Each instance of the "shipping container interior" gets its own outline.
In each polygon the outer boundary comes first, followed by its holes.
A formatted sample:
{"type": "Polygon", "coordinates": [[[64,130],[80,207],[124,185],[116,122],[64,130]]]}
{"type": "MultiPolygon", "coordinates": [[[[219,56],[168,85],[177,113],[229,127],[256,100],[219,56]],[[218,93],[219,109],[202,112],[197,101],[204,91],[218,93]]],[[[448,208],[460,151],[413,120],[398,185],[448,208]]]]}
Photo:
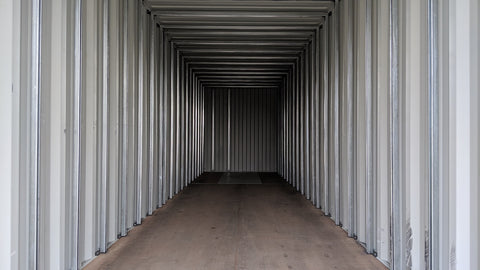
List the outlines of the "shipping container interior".
{"type": "Polygon", "coordinates": [[[0,229],[0,269],[81,269],[156,211],[205,172],[275,172],[341,228],[370,254],[390,269],[480,270],[480,132],[480,18],[479,0],[303,0],[297,1],[175,0],[0,0],[0,35],[6,39],[0,45],[0,126],[0,176],[3,180],[0,192],[0,210],[3,220],[0,229]]]}

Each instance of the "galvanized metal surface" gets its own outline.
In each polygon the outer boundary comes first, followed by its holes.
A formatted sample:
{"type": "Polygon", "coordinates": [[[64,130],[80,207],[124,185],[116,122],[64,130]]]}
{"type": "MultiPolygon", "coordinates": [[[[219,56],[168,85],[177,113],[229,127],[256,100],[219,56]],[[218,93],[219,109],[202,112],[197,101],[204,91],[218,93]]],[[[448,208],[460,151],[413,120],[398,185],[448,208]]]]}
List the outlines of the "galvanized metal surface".
{"type": "Polygon", "coordinates": [[[331,22],[332,31],[331,35],[332,41],[331,45],[333,48],[333,59],[332,63],[333,67],[331,70],[333,72],[332,76],[333,80],[332,84],[333,86],[332,90],[333,94],[332,100],[333,104],[333,150],[333,159],[334,193],[334,215],[333,217],[337,225],[341,225],[340,187],[340,144],[339,140],[340,138],[339,127],[340,123],[339,106],[340,99],[339,94],[340,75],[339,50],[339,19],[341,11],[340,8],[336,8],[331,17],[332,24],[331,22]]]}
{"type": "Polygon", "coordinates": [[[126,236],[128,227],[127,222],[127,173],[128,141],[127,142],[128,134],[128,114],[127,110],[128,104],[128,97],[127,93],[129,76],[128,73],[128,63],[127,58],[128,48],[127,44],[128,38],[128,25],[129,21],[128,10],[128,1],[121,1],[119,10],[125,18],[121,27],[123,31],[122,40],[122,45],[119,46],[121,51],[122,57],[120,62],[122,73],[122,84],[121,89],[119,86],[120,110],[121,125],[120,140],[121,145],[120,150],[120,180],[120,216],[120,233],[119,231],[120,236],[126,236]]]}
{"type": "Polygon", "coordinates": [[[353,3],[350,1],[344,1],[344,13],[343,17],[346,30],[344,42],[346,43],[346,49],[345,62],[346,64],[344,72],[346,73],[345,92],[346,100],[345,100],[347,108],[346,112],[347,138],[347,155],[346,159],[347,181],[347,193],[348,198],[347,202],[348,206],[347,214],[348,218],[347,228],[349,237],[354,237],[355,219],[355,199],[354,195],[355,193],[354,186],[355,188],[354,159],[354,140],[353,136],[354,124],[354,109],[353,74],[353,34],[354,24],[353,3]]]}
{"type": "Polygon", "coordinates": [[[441,256],[440,251],[440,212],[442,211],[440,203],[440,191],[443,185],[440,181],[439,130],[439,87],[438,40],[438,0],[429,0],[428,3],[428,68],[428,88],[429,110],[428,114],[429,124],[429,216],[429,237],[428,253],[429,267],[432,269],[440,269],[441,256]]]}
{"type": "Polygon", "coordinates": [[[38,202],[39,194],[39,167],[40,157],[39,153],[40,143],[40,111],[42,93],[41,84],[41,75],[40,62],[42,49],[41,48],[41,29],[42,15],[41,11],[42,5],[42,1],[38,0],[32,0],[31,3],[31,60],[29,73],[30,77],[29,94],[29,106],[28,111],[30,115],[28,149],[30,153],[27,158],[28,169],[28,198],[28,220],[29,224],[28,229],[28,259],[28,268],[33,269],[37,269],[38,265],[37,260],[39,245],[38,241],[39,235],[39,206],[38,202]]]}
{"type": "Polygon", "coordinates": [[[391,222],[390,224],[392,233],[391,248],[392,257],[391,260],[391,268],[395,270],[401,269],[405,269],[405,249],[404,228],[405,224],[403,207],[404,199],[402,195],[403,191],[403,186],[400,177],[400,138],[399,105],[400,107],[399,82],[399,0],[390,0],[390,82],[389,97],[390,131],[389,137],[390,157],[391,204],[391,222]]]}
{"type": "Polygon", "coordinates": [[[373,8],[371,0],[366,0],[365,43],[365,71],[366,75],[365,80],[365,104],[366,140],[365,144],[366,150],[366,154],[365,158],[366,164],[366,221],[366,248],[368,253],[373,253],[375,249],[375,244],[374,242],[376,229],[375,228],[375,195],[374,170],[373,157],[374,153],[373,138],[373,111],[374,107],[373,100],[373,86],[372,57],[372,43],[373,39],[372,26],[372,10],[373,8]]]}
{"type": "Polygon", "coordinates": [[[276,104],[278,91],[274,89],[254,89],[232,88],[225,89],[217,88],[208,88],[204,91],[209,102],[205,102],[207,119],[205,126],[207,131],[206,135],[213,140],[205,140],[205,146],[204,157],[207,161],[204,168],[205,171],[233,171],[237,172],[260,171],[276,171],[277,151],[277,123],[278,109],[276,104]]]}
{"type": "Polygon", "coordinates": [[[475,49],[478,43],[478,2],[429,1],[428,9],[414,2],[357,0],[329,1],[204,1],[132,0],[92,2],[78,1],[56,6],[54,0],[32,1],[22,0],[16,10],[33,17],[17,19],[18,41],[21,45],[16,54],[18,81],[26,81],[13,96],[28,112],[18,113],[18,137],[19,160],[27,156],[27,164],[12,166],[19,173],[13,207],[17,208],[18,231],[12,233],[11,260],[17,260],[19,268],[81,268],[98,252],[106,252],[114,242],[180,191],[205,170],[238,171],[276,171],[365,247],[393,269],[429,267],[433,269],[477,269],[478,261],[472,248],[479,244],[477,203],[478,153],[478,98],[477,59],[475,49]],[[415,67],[415,54],[421,52],[422,36],[429,38],[429,60],[425,66],[415,67]],[[52,13],[67,25],[61,30],[51,31],[50,13],[41,7],[45,3],[56,8],[52,13]],[[409,33],[405,19],[421,21],[430,26],[409,33]],[[428,89],[428,99],[416,101],[411,89],[428,89]],[[58,146],[42,144],[51,136],[61,140],[58,146]],[[428,128],[421,131],[415,118],[427,119],[428,128]],[[422,172],[430,170],[428,184],[414,181],[422,178],[422,172]],[[54,77],[48,67],[54,58],[57,62],[54,77]],[[65,160],[66,168],[57,168],[53,160],[65,160]],[[50,94],[50,84],[65,94],[50,94]],[[412,66],[422,74],[411,77],[412,66]],[[50,115],[59,115],[56,123],[50,121],[50,115]],[[424,263],[426,246],[429,262],[424,263]],[[421,76],[430,80],[423,86],[421,76]],[[425,147],[413,149],[425,141],[425,147]],[[413,165],[413,160],[426,162],[413,165]],[[54,48],[61,48],[59,57],[54,48]],[[429,199],[418,199],[427,194],[429,199]]]}
{"type": "MultiPolygon", "coordinates": [[[[146,17],[146,11],[139,2],[140,7],[138,9],[138,57],[138,88],[137,111],[137,143],[136,156],[137,160],[136,167],[135,196],[135,208],[134,225],[138,225],[142,223],[143,212],[142,209],[142,197],[148,194],[143,194],[142,185],[143,187],[145,177],[144,172],[144,138],[145,126],[149,123],[145,116],[145,95],[147,90],[146,81],[146,55],[146,17]]],[[[125,99],[124,106],[124,110],[127,110],[128,103],[125,99]]],[[[126,46],[126,40],[125,43],[124,52],[128,50],[126,46]]],[[[124,67],[126,70],[126,59],[124,59],[124,67]]],[[[127,122],[123,123],[126,127],[127,122]]],[[[128,139],[124,138],[125,142],[128,139]]],[[[124,92],[124,98],[126,98],[124,92]]],[[[126,152],[125,155],[129,155],[126,152]]]]}
{"type": "Polygon", "coordinates": [[[106,252],[107,248],[107,209],[108,179],[109,177],[108,172],[109,150],[109,130],[108,126],[109,118],[109,52],[109,13],[110,9],[109,4],[109,0],[102,0],[102,40],[101,42],[102,46],[102,74],[101,117],[101,123],[102,127],[101,132],[101,164],[100,171],[101,179],[99,187],[100,188],[99,192],[100,196],[99,205],[100,210],[99,225],[100,234],[99,237],[99,248],[100,252],[106,252]]]}
{"type": "Polygon", "coordinates": [[[150,78],[149,101],[149,141],[148,146],[149,150],[148,157],[149,162],[148,163],[148,204],[147,211],[148,215],[151,215],[154,209],[154,182],[156,165],[154,161],[155,161],[155,154],[156,150],[155,139],[156,135],[155,131],[156,109],[156,72],[155,66],[156,58],[156,34],[157,30],[155,21],[149,15],[150,33],[150,51],[149,58],[150,72],[149,74],[150,78]]]}
{"type": "Polygon", "coordinates": [[[323,24],[322,38],[322,72],[323,70],[322,77],[323,84],[322,91],[322,104],[323,128],[322,132],[323,144],[322,166],[323,170],[323,196],[324,200],[322,208],[326,215],[329,215],[329,200],[329,191],[330,187],[329,182],[329,159],[328,155],[329,143],[328,145],[329,137],[329,128],[328,130],[329,116],[328,104],[329,96],[329,79],[328,56],[329,47],[328,40],[329,30],[328,26],[329,22],[327,21],[323,24]]]}
{"type": "Polygon", "coordinates": [[[68,267],[72,269],[78,268],[79,264],[78,252],[79,230],[79,193],[79,183],[81,175],[80,167],[81,159],[80,153],[81,145],[81,129],[82,85],[81,83],[82,55],[81,45],[82,41],[81,27],[82,21],[82,0],[76,0],[74,7],[74,13],[75,17],[74,26],[75,31],[74,38],[74,71],[73,116],[73,127],[72,150],[71,164],[72,168],[71,197],[71,209],[72,213],[71,217],[70,240],[69,244],[70,248],[68,267]]]}

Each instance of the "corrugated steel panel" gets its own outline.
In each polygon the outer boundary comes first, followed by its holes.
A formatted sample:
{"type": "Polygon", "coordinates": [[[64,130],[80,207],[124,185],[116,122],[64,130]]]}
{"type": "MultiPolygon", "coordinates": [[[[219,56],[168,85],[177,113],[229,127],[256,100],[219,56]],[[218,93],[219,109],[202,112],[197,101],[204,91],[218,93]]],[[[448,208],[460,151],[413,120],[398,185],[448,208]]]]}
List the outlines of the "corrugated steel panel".
{"type": "Polygon", "coordinates": [[[205,171],[229,171],[242,172],[263,171],[274,172],[277,168],[278,121],[278,105],[279,93],[278,89],[272,88],[251,89],[247,88],[206,88],[205,93],[205,149],[204,153],[205,161],[205,171]]]}

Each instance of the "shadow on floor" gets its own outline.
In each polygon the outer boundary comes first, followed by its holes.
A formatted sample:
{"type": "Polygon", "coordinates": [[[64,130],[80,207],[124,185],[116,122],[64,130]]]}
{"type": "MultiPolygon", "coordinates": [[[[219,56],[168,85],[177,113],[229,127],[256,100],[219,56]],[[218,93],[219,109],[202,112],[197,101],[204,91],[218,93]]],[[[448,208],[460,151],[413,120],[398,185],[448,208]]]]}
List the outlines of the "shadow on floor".
{"type": "Polygon", "coordinates": [[[284,184],[285,182],[277,173],[271,172],[205,172],[196,179],[192,184],[284,184]]]}

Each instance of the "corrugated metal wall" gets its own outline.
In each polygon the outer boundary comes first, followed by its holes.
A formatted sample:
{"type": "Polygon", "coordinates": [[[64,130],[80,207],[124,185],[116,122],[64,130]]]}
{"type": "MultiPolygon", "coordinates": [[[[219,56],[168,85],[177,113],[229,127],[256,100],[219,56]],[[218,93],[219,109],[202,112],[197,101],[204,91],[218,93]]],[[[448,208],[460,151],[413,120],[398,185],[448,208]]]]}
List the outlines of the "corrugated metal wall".
{"type": "Polygon", "coordinates": [[[205,93],[205,150],[204,154],[205,166],[204,171],[233,171],[237,172],[254,171],[265,171],[272,172],[276,171],[278,132],[278,90],[274,88],[254,89],[242,88],[238,89],[228,88],[206,88],[205,93]]]}
{"type": "MultiPolygon", "coordinates": [[[[10,28],[0,46],[0,109],[0,163],[2,227],[0,231],[0,258],[2,269],[79,269],[121,237],[194,179],[203,169],[275,171],[274,159],[278,157],[278,172],[290,183],[379,259],[394,269],[479,269],[480,222],[479,199],[480,114],[478,41],[479,25],[479,5],[477,0],[455,0],[426,1],[383,1],[349,0],[331,2],[332,12],[310,30],[311,37],[287,72],[281,94],[281,125],[277,134],[276,91],[266,89],[215,89],[204,104],[204,86],[195,72],[199,69],[222,68],[235,62],[245,68],[237,53],[246,47],[233,41],[258,40],[261,31],[221,31],[230,37],[222,51],[236,60],[219,65],[220,61],[197,61],[220,51],[222,36],[206,47],[193,48],[214,32],[195,30],[195,39],[160,22],[155,13],[162,9],[147,10],[149,1],[121,0],[110,1],[12,0],[2,2],[1,31],[10,28]],[[205,153],[203,142],[212,143],[205,153]],[[180,46],[178,41],[188,41],[189,46],[180,46]],[[277,136],[281,143],[276,151],[277,136]],[[204,119],[210,126],[204,130],[204,119]]],[[[289,22],[281,13],[266,9],[261,18],[257,10],[249,18],[289,22]]],[[[298,44],[298,31],[284,31],[281,43],[271,40],[270,44],[298,44]]],[[[290,22],[302,18],[311,23],[312,17],[291,12],[290,22]]],[[[213,30],[223,23],[206,16],[213,30]]],[[[234,3],[231,8],[246,11],[249,7],[234,3]]],[[[186,21],[195,13],[177,13],[186,21]]],[[[243,24],[239,17],[235,19],[236,29],[243,24]]],[[[251,28],[254,22],[244,20],[251,28]]]]}
{"type": "MultiPolygon", "coordinates": [[[[18,233],[12,234],[12,245],[16,246],[12,254],[13,269],[80,269],[98,254],[105,252],[118,239],[127,235],[133,227],[142,223],[144,218],[163,205],[201,173],[201,153],[203,109],[203,93],[195,75],[190,72],[187,85],[187,72],[177,51],[143,3],[135,0],[112,1],[70,1],[66,3],[42,1],[43,11],[30,2],[20,3],[22,14],[36,8],[37,16],[32,22],[42,24],[42,36],[37,41],[44,49],[35,52],[42,65],[36,68],[41,70],[41,100],[37,101],[36,113],[41,113],[41,118],[35,118],[37,128],[28,131],[29,111],[22,112],[22,140],[41,138],[33,153],[27,143],[22,143],[21,161],[19,170],[23,175],[32,171],[31,176],[16,180],[19,206],[23,215],[16,225],[18,233]],[[31,169],[31,161],[35,161],[37,173],[31,169]]],[[[28,95],[22,93],[21,109],[28,107],[28,95]]],[[[33,50],[27,42],[21,53],[22,57],[33,50]]],[[[22,82],[29,83],[30,72],[22,72],[22,82]]],[[[31,33],[22,31],[22,39],[28,39],[31,33]]],[[[31,70],[26,63],[21,66],[22,70],[31,70]]]]}

